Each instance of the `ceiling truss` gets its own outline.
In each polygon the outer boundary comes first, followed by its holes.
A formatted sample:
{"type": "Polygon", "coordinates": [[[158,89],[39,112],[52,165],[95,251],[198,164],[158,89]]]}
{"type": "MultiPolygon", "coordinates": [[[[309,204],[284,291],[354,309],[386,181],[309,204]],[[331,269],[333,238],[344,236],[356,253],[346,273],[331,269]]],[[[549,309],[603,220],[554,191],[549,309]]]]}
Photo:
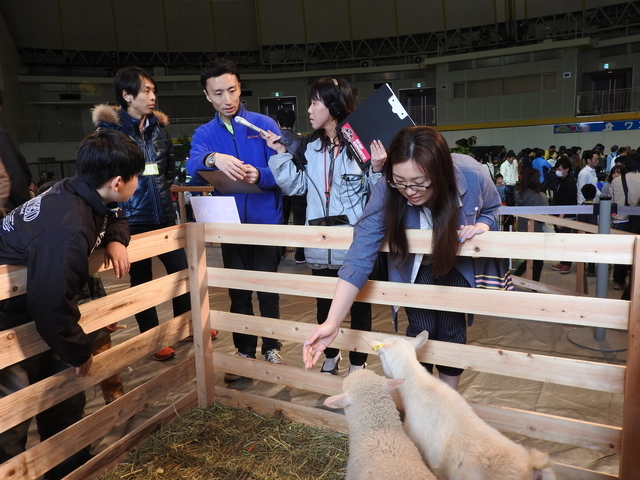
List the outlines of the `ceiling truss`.
{"type": "Polygon", "coordinates": [[[199,52],[130,52],[63,50],[23,48],[19,50],[23,63],[30,75],[113,75],[118,68],[129,65],[136,65],[151,69],[162,66],[168,74],[197,73],[205,62],[218,57],[232,58],[245,73],[271,73],[420,63],[423,59],[539,43],[546,39],[563,40],[594,36],[600,39],[625,36],[640,33],[640,1],[636,1],[576,12],[448,31],[374,39],[289,45],[267,45],[256,51],[203,53],[199,52]]]}

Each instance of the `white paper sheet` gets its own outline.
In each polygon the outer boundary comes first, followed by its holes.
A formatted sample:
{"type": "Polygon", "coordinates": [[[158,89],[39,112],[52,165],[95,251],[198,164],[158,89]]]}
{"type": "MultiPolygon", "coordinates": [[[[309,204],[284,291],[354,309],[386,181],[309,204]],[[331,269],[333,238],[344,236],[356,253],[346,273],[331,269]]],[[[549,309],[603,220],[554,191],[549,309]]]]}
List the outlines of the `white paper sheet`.
{"type": "Polygon", "coordinates": [[[234,197],[220,196],[191,196],[191,203],[195,216],[197,222],[210,223],[241,223],[234,197]]]}

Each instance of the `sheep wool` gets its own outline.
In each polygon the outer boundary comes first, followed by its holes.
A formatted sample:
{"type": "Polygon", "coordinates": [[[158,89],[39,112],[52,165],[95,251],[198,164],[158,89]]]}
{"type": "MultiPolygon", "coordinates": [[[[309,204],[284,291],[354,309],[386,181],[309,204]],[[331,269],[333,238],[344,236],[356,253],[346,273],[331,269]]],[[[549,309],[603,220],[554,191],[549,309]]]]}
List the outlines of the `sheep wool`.
{"type": "Polygon", "coordinates": [[[449,386],[429,373],[417,360],[416,349],[423,345],[428,337],[428,332],[423,332],[415,338],[395,336],[385,339],[380,348],[380,341],[365,339],[372,348],[377,348],[385,374],[393,379],[402,378],[406,380],[398,389],[405,410],[404,426],[409,436],[418,447],[431,471],[441,480],[555,480],[549,456],[535,449],[530,452],[507,438],[480,419],[462,396],[449,386]]]}
{"type": "Polygon", "coordinates": [[[343,393],[329,397],[323,403],[330,408],[344,408],[349,431],[349,455],[347,466],[346,480],[437,480],[425,464],[417,448],[403,429],[399,414],[389,392],[399,386],[404,381],[386,379],[368,370],[357,370],[345,378],[343,385],[343,393]]]}

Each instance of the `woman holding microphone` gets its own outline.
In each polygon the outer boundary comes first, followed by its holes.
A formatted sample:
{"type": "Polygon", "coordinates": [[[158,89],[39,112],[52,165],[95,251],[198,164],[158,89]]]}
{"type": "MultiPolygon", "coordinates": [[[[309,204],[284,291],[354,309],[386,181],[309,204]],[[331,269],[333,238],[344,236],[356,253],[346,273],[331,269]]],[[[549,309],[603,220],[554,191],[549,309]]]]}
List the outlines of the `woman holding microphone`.
{"type": "MultiPolygon", "coordinates": [[[[342,79],[324,77],[314,82],[309,89],[310,106],[307,113],[314,132],[305,138],[293,156],[287,152],[284,146],[277,141],[280,137],[270,132],[263,135],[269,146],[278,153],[269,159],[269,166],[284,195],[305,195],[307,200],[306,218],[308,225],[353,226],[362,214],[371,189],[376,182],[381,179],[386,153],[381,142],[376,141],[371,144],[371,165],[363,169],[351,155],[346,144],[337,131],[337,125],[355,109],[354,96],[348,83],[342,79]]],[[[305,248],[306,261],[315,276],[336,277],[343,262],[346,251],[316,248],[305,248]]],[[[350,310],[352,329],[371,331],[371,304],[352,301],[344,312],[343,319],[350,310]]],[[[321,369],[322,373],[337,374],[341,356],[338,349],[328,347],[325,351],[326,358],[321,369]]],[[[349,352],[350,363],[349,372],[366,367],[367,353],[349,352]]],[[[320,325],[326,320],[332,301],[328,299],[317,298],[317,320],[320,325]]]]}

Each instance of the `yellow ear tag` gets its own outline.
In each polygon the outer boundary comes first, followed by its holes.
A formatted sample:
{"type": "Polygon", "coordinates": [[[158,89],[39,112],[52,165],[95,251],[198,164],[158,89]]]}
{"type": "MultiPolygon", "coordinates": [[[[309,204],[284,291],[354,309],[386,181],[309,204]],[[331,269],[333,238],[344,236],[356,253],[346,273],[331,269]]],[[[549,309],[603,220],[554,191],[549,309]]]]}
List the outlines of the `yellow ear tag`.
{"type": "Polygon", "coordinates": [[[383,347],[385,345],[382,343],[378,343],[380,344],[377,344],[373,346],[372,347],[373,350],[376,351],[383,347]]]}

